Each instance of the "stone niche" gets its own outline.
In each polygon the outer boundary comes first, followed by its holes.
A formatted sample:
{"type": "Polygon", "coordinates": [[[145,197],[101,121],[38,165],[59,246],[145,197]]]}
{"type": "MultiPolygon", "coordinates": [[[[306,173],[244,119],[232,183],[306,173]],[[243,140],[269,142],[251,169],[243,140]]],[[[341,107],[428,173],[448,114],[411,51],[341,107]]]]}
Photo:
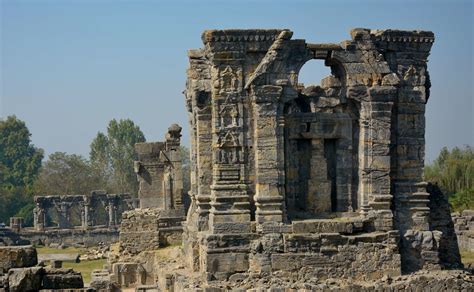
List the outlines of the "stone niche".
{"type": "Polygon", "coordinates": [[[202,33],[204,48],[188,51],[190,65],[185,93],[190,125],[191,151],[191,204],[184,227],[184,253],[189,268],[202,274],[206,280],[223,280],[236,273],[263,273],[284,271],[295,276],[336,277],[356,277],[370,279],[398,275],[403,271],[460,265],[459,250],[450,262],[439,256],[439,246],[443,239],[443,231],[435,230],[427,185],[422,180],[424,161],[425,105],[429,96],[430,82],[426,62],[435,37],[430,31],[412,31],[353,29],[349,40],[336,44],[313,44],[292,37],[291,30],[210,30],[202,33]],[[314,59],[322,59],[331,69],[331,75],[323,79],[320,86],[305,87],[297,81],[301,66],[314,59]]]}

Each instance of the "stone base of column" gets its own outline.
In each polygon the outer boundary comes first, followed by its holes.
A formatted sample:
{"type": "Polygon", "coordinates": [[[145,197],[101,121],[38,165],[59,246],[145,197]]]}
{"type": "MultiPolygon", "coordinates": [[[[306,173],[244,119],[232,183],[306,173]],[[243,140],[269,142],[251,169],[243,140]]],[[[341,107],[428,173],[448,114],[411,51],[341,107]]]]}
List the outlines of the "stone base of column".
{"type": "Polygon", "coordinates": [[[385,194],[370,195],[371,199],[369,203],[370,208],[372,209],[375,215],[374,226],[375,230],[380,231],[388,231],[393,230],[394,225],[393,220],[393,213],[390,208],[391,208],[391,204],[393,196],[385,194]]]}
{"type": "Polygon", "coordinates": [[[196,197],[197,203],[197,207],[195,216],[197,217],[196,220],[192,220],[196,225],[196,230],[199,231],[205,231],[209,229],[209,215],[211,207],[210,203],[211,201],[211,196],[206,196],[200,195],[196,197]]]}
{"type": "Polygon", "coordinates": [[[270,222],[279,223],[283,222],[283,212],[282,207],[283,197],[281,196],[277,186],[268,185],[264,184],[257,184],[257,194],[255,195],[256,215],[255,217],[257,224],[262,224],[270,222]]]}
{"type": "Polygon", "coordinates": [[[249,233],[251,224],[250,211],[250,206],[247,191],[247,185],[241,184],[230,184],[226,185],[215,185],[211,186],[211,197],[213,198],[211,202],[211,208],[209,216],[209,229],[210,233],[215,234],[249,233]]]}

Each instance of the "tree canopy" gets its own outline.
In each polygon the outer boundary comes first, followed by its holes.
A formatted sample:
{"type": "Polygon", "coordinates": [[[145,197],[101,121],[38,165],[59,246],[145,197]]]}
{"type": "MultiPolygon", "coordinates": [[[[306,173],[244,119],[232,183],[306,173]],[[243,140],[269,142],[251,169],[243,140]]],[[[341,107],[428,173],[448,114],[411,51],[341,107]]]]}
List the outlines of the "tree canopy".
{"type": "Polygon", "coordinates": [[[450,151],[445,147],[441,150],[439,155],[433,163],[425,167],[425,180],[437,183],[443,192],[448,195],[451,204],[454,210],[460,210],[474,208],[474,152],[471,146],[466,146],[461,148],[455,147],[450,151]]]}
{"type": "Polygon", "coordinates": [[[56,152],[51,154],[46,162],[44,163],[39,176],[34,186],[35,193],[39,195],[66,195],[79,194],[81,195],[89,193],[91,190],[104,189],[104,183],[101,176],[92,168],[90,163],[83,156],[72,154],[67,154],[63,152],[56,152]]]}
{"type": "MultiPolygon", "coordinates": [[[[31,135],[25,123],[14,116],[10,116],[5,120],[0,120],[0,222],[6,222],[12,216],[16,215],[22,208],[26,208],[33,203],[31,189],[34,182],[38,175],[40,169],[43,156],[43,150],[35,147],[31,142],[31,135]]],[[[30,218],[24,218],[27,222],[30,218]]]]}
{"type": "Polygon", "coordinates": [[[128,119],[122,119],[118,121],[114,119],[109,122],[107,130],[107,135],[99,132],[91,143],[90,158],[91,163],[95,169],[104,176],[107,182],[108,189],[114,192],[127,192],[132,194],[136,194],[138,190],[138,183],[132,166],[135,159],[136,161],[136,155],[134,148],[135,143],[144,142],[145,138],[139,127],[132,121],[128,119]]]}
{"type": "Polygon", "coordinates": [[[3,188],[26,187],[31,186],[38,174],[43,156],[43,150],[37,148],[32,144],[30,139],[31,135],[25,123],[14,116],[10,116],[4,121],[0,121],[0,186],[3,188]]]}

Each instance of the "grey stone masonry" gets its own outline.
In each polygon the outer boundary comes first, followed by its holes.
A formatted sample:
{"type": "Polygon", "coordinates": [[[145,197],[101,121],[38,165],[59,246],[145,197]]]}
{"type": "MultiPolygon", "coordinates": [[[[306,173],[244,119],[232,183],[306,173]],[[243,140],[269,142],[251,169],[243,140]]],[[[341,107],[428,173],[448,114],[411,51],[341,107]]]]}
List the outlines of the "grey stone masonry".
{"type": "Polygon", "coordinates": [[[183,202],[183,184],[182,161],[179,150],[180,145],[181,129],[176,123],[169,127],[165,136],[166,142],[154,142],[138,143],[134,146],[139,159],[133,165],[139,181],[139,192],[140,208],[126,212],[123,215],[120,231],[120,237],[119,244],[122,255],[135,255],[143,251],[156,249],[167,245],[180,243],[182,236],[182,227],[181,222],[185,220],[185,214],[183,202]]]}
{"type": "Polygon", "coordinates": [[[183,209],[182,199],[183,187],[182,169],[179,148],[180,147],[181,127],[176,124],[174,124],[169,127],[166,137],[166,142],[147,142],[135,144],[135,150],[138,156],[138,160],[134,164],[134,169],[137,175],[139,182],[139,190],[140,208],[176,209],[183,209]]]}
{"type": "Polygon", "coordinates": [[[53,227],[48,225],[48,219],[50,212],[54,211],[57,216],[57,225],[53,228],[66,229],[73,229],[75,226],[71,219],[73,210],[79,214],[80,220],[80,227],[85,230],[94,228],[98,226],[112,228],[117,228],[120,224],[122,211],[123,212],[134,208],[134,200],[130,194],[108,194],[104,191],[98,190],[86,195],[67,195],[45,196],[34,196],[35,206],[34,211],[34,227],[36,231],[44,231],[53,227]],[[99,222],[99,217],[101,213],[105,213],[106,218],[106,222],[99,222]]]}
{"type": "Polygon", "coordinates": [[[441,268],[444,264],[438,248],[451,224],[438,224],[435,230],[431,221],[430,195],[422,176],[424,162],[425,106],[429,96],[430,82],[427,67],[427,60],[435,35],[428,31],[373,30],[359,28],[351,30],[352,39],[336,44],[312,44],[300,39],[292,39],[292,32],[284,29],[262,30],[209,30],[202,33],[203,48],[188,51],[189,65],[185,94],[190,126],[191,150],[191,204],[184,227],[183,249],[189,269],[200,272],[206,280],[222,280],[239,273],[263,273],[280,271],[311,276],[359,277],[370,279],[399,275],[401,270],[441,268]],[[320,86],[305,86],[298,82],[299,71],[305,63],[314,59],[323,60],[331,69],[332,74],[322,80],[320,86]],[[409,267],[402,263],[415,263],[409,267]]]}
{"type": "Polygon", "coordinates": [[[460,249],[463,249],[469,251],[474,252],[474,210],[465,210],[461,212],[457,212],[452,214],[453,219],[456,233],[460,249]]]}

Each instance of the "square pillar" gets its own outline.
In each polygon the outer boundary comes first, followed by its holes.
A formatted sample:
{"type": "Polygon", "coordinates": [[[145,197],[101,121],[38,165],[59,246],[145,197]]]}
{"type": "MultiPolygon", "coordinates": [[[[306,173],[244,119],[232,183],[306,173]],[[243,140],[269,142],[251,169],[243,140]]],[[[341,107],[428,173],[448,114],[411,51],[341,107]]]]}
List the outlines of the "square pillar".
{"type": "Polygon", "coordinates": [[[252,86],[254,96],[252,101],[254,108],[254,129],[256,184],[255,205],[256,203],[256,220],[258,224],[262,224],[270,222],[277,223],[283,222],[283,209],[284,189],[281,182],[284,181],[284,170],[280,168],[284,159],[284,155],[282,155],[283,144],[278,113],[278,102],[282,92],[282,86],[264,85],[266,86],[252,86]]]}

